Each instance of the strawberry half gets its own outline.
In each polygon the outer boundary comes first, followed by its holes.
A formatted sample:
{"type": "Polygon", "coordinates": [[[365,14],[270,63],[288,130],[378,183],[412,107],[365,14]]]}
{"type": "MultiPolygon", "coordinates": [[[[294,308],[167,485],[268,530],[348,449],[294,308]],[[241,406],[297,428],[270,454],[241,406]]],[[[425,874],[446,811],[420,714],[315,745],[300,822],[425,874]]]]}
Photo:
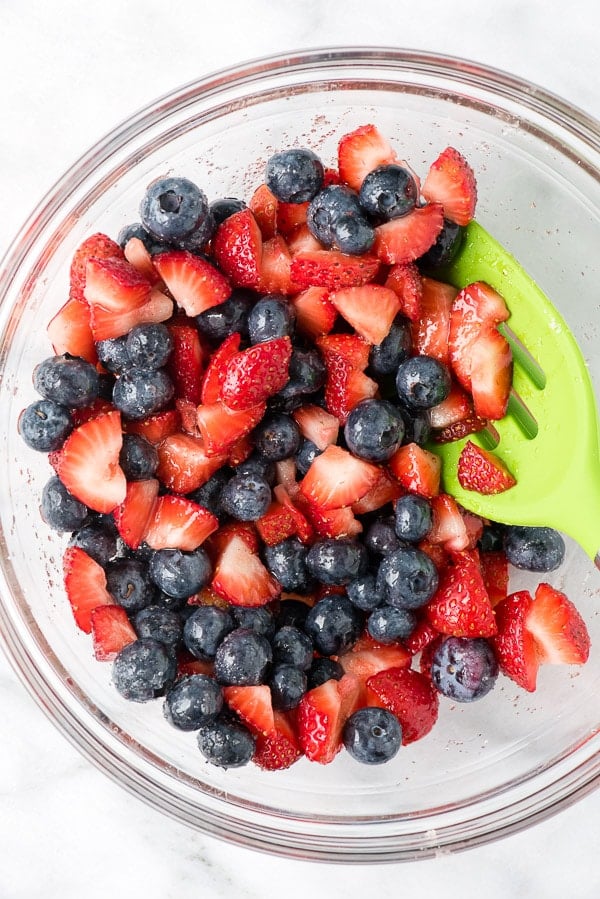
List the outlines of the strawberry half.
{"type": "Polygon", "coordinates": [[[422,312],[422,302],[423,290],[422,279],[416,264],[408,262],[394,265],[390,270],[385,283],[386,287],[394,290],[399,300],[401,313],[411,321],[418,321],[422,312]]]}
{"type": "Polygon", "coordinates": [[[329,445],[325,451],[315,458],[300,485],[301,492],[308,502],[321,510],[338,509],[356,502],[370,490],[379,479],[380,470],[377,466],[355,457],[347,451],[335,445],[329,445]]]}
{"type": "Polygon", "coordinates": [[[66,549],[63,556],[63,570],[65,590],[72,609],[77,626],[86,633],[91,633],[91,616],[94,609],[103,605],[114,605],[114,600],[106,588],[106,577],[103,568],[82,549],[74,546],[66,549]]]}
{"type": "Polygon", "coordinates": [[[202,544],[209,535],[216,531],[219,525],[217,518],[202,506],[184,497],[166,494],[157,498],[144,538],[148,546],[155,550],[170,548],[192,551],[202,544]]]}
{"type": "Polygon", "coordinates": [[[153,284],[158,284],[161,280],[160,276],[153,265],[153,260],[151,255],[140,238],[132,237],[127,242],[123,250],[126,260],[144,277],[153,284]]]}
{"type": "Polygon", "coordinates": [[[222,403],[218,402],[212,404],[200,405],[197,409],[197,423],[206,455],[210,457],[226,455],[237,442],[254,428],[261,420],[265,411],[264,403],[245,410],[232,410],[222,403]]]}
{"type": "Polygon", "coordinates": [[[509,580],[508,561],[506,556],[503,551],[487,551],[485,552],[480,552],[480,560],[483,579],[493,608],[506,598],[508,591],[509,580]]]}
{"type": "Polygon", "coordinates": [[[471,167],[463,155],[453,147],[448,147],[440,155],[431,166],[422,188],[422,194],[428,202],[439,203],[443,208],[445,217],[459,225],[465,226],[473,219],[477,200],[477,192],[475,175],[471,167]]]}
{"type": "Polygon", "coordinates": [[[311,761],[326,764],[333,760],[342,747],[342,733],[345,722],[356,709],[361,690],[359,682],[351,675],[344,675],[339,681],[332,679],[305,693],[300,702],[297,711],[298,740],[305,756],[311,761]]]}
{"type": "Polygon", "coordinates": [[[462,450],[459,457],[457,474],[460,485],[465,489],[475,491],[483,495],[493,495],[501,493],[516,485],[516,480],[498,456],[476,445],[469,439],[462,450]]]}
{"type": "Polygon", "coordinates": [[[483,282],[473,282],[456,294],[452,305],[447,340],[450,363],[458,380],[465,389],[471,391],[472,346],[483,330],[487,330],[500,322],[507,320],[509,312],[502,297],[488,285],[483,282]]]}
{"type": "Polygon", "coordinates": [[[473,414],[473,408],[471,400],[465,391],[458,384],[453,383],[449,394],[443,401],[429,410],[429,416],[431,427],[438,430],[446,428],[468,417],[473,414]]]}
{"type": "Polygon", "coordinates": [[[244,209],[230,216],[219,225],[212,241],[212,249],[215,260],[220,268],[230,279],[232,284],[237,287],[257,287],[260,279],[260,269],[262,250],[262,237],[260,229],[250,209],[244,209]]]}
{"type": "Polygon", "coordinates": [[[277,293],[288,294],[292,292],[291,271],[291,255],[284,238],[280,235],[276,235],[270,239],[263,242],[260,266],[260,276],[257,288],[261,293],[277,293]]]}
{"type": "Polygon", "coordinates": [[[583,664],[588,660],[590,648],[590,640],[586,625],[573,603],[564,594],[546,583],[540,583],[536,590],[533,603],[526,616],[525,625],[534,638],[540,663],[561,664],[583,664]]]}
{"type": "Polygon", "coordinates": [[[127,484],[125,476],[119,464],[119,456],[122,445],[122,434],[120,412],[112,411],[93,418],[73,430],[63,445],[57,458],[56,471],[67,490],[80,501],[95,511],[109,513],[125,499],[127,484]]]}
{"type": "Polygon", "coordinates": [[[378,390],[378,384],[363,373],[368,363],[370,344],[356,334],[331,334],[317,339],[316,343],[323,356],[327,371],[325,390],[325,400],[328,412],[337,417],[340,424],[345,424],[349,414],[359,401],[375,396],[378,390]]]}
{"type": "Polygon", "coordinates": [[[157,446],[159,461],[156,476],[164,486],[177,493],[184,494],[191,492],[204,484],[226,462],[226,456],[222,454],[215,454],[209,456],[201,439],[179,432],[168,436],[157,446]]]}
{"type": "Polygon", "coordinates": [[[393,475],[407,491],[415,493],[429,499],[439,494],[441,473],[441,461],[439,457],[415,443],[409,443],[400,447],[389,460],[388,465],[390,471],[393,475]]]}
{"type": "Polygon", "coordinates": [[[341,138],[338,145],[338,167],[340,179],[355,190],[359,190],[365,177],[378,166],[397,162],[397,157],[390,144],[374,125],[368,124],[359,127],[341,138]]]}
{"type": "Polygon", "coordinates": [[[205,259],[186,251],[172,251],[153,256],[153,264],[176,302],[189,316],[195,316],[227,300],[231,293],[231,286],[227,278],[213,265],[205,259]]]}
{"type": "Polygon", "coordinates": [[[110,257],[105,259],[91,258],[87,260],[86,267],[85,286],[83,291],[85,300],[92,306],[101,306],[104,310],[114,313],[128,312],[141,306],[148,300],[152,287],[150,281],[138,272],[136,268],[123,258],[110,257]]]}
{"type": "Polygon", "coordinates": [[[168,327],[173,346],[166,368],[175,389],[175,397],[186,400],[197,405],[201,402],[202,382],[205,355],[198,330],[193,321],[182,317],[169,322],[168,327]]]}
{"type": "Polygon", "coordinates": [[[291,722],[291,717],[280,711],[274,710],[274,730],[267,735],[257,734],[253,761],[256,765],[264,770],[281,770],[289,768],[292,764],[300,758],[302,754],[295,731],[291,722]]]}
{"type": "Polygon", "coordinates": [[[153,288],[145,302],[140,306],[130,309],[125,309],[119,312],[108,310],[99,305],[92,306],[90,312],[90,322],[94,340],[99,341],[125,335],[137,324],[167,321],[173,315],[173,301],[160,290],[153,288]]]}
{"type": "Polygon", "coordinates": [[[123,648],[136,640],[137,635],[124,608],[118,605],[100,605],[92,610],[90,618],[94,654],[97,661],[112,661],[123,648]]]}
{"type": "Polygon", "coordinates": [[[124,501],[113,510],[113,517],[119,534],[127,546],[134,550],[138,548],[143,540],[150,520],[153,513],[160,486],[158,480],[153,478],[144,480],[128,482],[124,501]]]}
{"type": "Polygon", "coordinates": [[[216,593],[232,605],[252,607],[263,605],[275,599],[281,591],[279,583],[264,566],[258,555],[237,532],[233,531],[228,538],[222,540],[222,547],[217,557],[211,586],[216,593]]]}
{"type": "Polygon", "coordinates": [[[89,259],[123,259],[124,255],[120,245],[103,233],[96,233],[87,238],[76,250],[71,263],[69,279],[69,299],[85,302],[84,291],[86,280],[86,267],[89,259]]]}
{"type": "Polygon", "coordinates": [[[261,232],[263,240],[268,240],[275,236],[277,229],[277,216],[278,200],[265,183],[257,187],[249,201],[248,206],[253,214],[261,232]]]}
{"type": "Polygon", "coordinates": [[[387,709],[399,719],[402,730],[402,744],[406,745],[422,738],[431,731],[438,718],[439,702],[439,695],[429,678],[419,672],[406,667],[395,667],[375,674],[367,680],[367,701],[369,705],[379,706],[387,709]]]}
{"type": "Polygon", "coordinates": [[[221,386],[220,399],[230,410],[243,411],[253,408],[278,392],[289,380],[289,364],[292,350],[290,338],[286,336],[262,342],[234,355],[228,362],[221,386]]]}
{"type": "Polygon", "coordinates": [[[337,442],[339,430],[339,422],[336,416],[332,415],[319,406],[308,404],[297,408],[292,414],[298,426],[303,437],[313,442],[319,450],[325,450],[329,445],[337,442]]]}
{"type": "Polygon", "coordinates": [[[503,673],[528,692],[532,692],[536,689],[537,675],[540,663],[533,636],[526,626],[526,619],[533,604],[533,599],[528,591],[524,590],[509,595],[495,607],[498,634],[491,639],[499,666],[503,673]]]}
{"type": "Polygon", "coordinates": [[[55,354],[60,355],[68,353],[74,356],[78,356],[95,365],[97,361],[97,355],[90,322],[90,310],[88,304],[83,300],[72,298],[67,301],[50,321],[47,328],[47,333],[55,354]]]}
{"type": "Polygon", "coordinates": [[[455,288],[431,278],[422,277],[421,313],[418,319],[413,321],[411,330],[414,350],[417,354],[432,356],[445,364],[449,364],[449,350],[448,346],[451,311],[457,292],[455,288]]]}
{"type": "Polygon", "coordinates": [[[339,661],[343,668],[345,673],[353,675],[364,689],[371,677],[385,670],[405,668],[411,665],[411,655],[401,644],[387,645],[382,644],[375,640],[359,639],[352,649],[340,656],[339,661]]]}
{"type": "Polygon", "coordinates": [[[330,294],[329,300],[338,312],[354,329],[359,335],[372,344],[380,344],[388,334],[394,319],[400,310],[400,302],[395,292],[389,288],[373,284],[351,287],[336,291],[330,294]]]}
{"type": "Polygon", "coordinates": [[[290,269],[291,280],[300,290],[314,286],[327,288],[333,290],[366,284],[374,278],[379,268],[379,262],[377,258],[365,254],[361,256],[351,256],[336,250],[321,250],[298,251],[292,258],[290,269]]]}
{"type": "Polygon", "coordinates": [[[442,206],[434,202],[422,207],[416,207],[407,214],[384,223],[375,228],[375,239],[372,249],[373,254],[383,262],[388,264],[409,263],[423,255],[435,242],[443,226],[444,217],[442,206]]]}
{"type": "Polygon", "coordinates": [[[312,506],[307,506],[307,514],[314,529],[318,536],[326,538],[353,537],[364,531],[361,523],[355,516],[352,506],[347,506],[340,508],[325,510],[312,506]]]}
{"type": "Polygon", "coordinates": [[[456,636],[475,637],[490,637],[497,633],[496,621],[485,586],[478,560],[473,553],[466,551],[453,554],[450,562],[441,573],[439,587],[425,609],[428,620],[440,633],[456,636]]]}
{"type": "Polygon", "coordinates": [[[476,415],[484,419],[499,420],[506,414],[512,381],[513,360],[510,345],[499,331],[494,327],[483,330],[471,346],[471,391],[476,415]]]}
{"type": "Polygon", "coordinates": [[[427,538],[431,544],[441,544],[447,552],[459,552],[466,549],[469,544],[469,537],[464,518],[456,502],[452,496],[442,493],[431,498],[432,526],[427,538]]]}
{"type": "Polygon", "coordinates": [[[124,431],[127,433],[133,433],[142,436],[154,445],[158,444],[164,439],[180,430],[181,422],[180,415],[177,409],[170,409],[158,412],[140,421],[128,421],[124,423],[124,431]]]}
{"type": "Polygon", "coordinates": [[[396,500],[405,492],[398,482],[387,473],[385,469],[381,469],[379,478],[370,490],[360,499],[356,502],[352,504],[352,511],[357,515],[363,515],[376,510],[396,500]]]}
{"type": "Polygon", "coordinates": [[[296,321],[298,330],[308,338],[314,340],[319,337],[327,334],[333,329],[337,315],[337,311],[330,301],[328,288],[315,286],[306,289],[294,297],[292,302],[296,312],[296,321]]]}
{"type": "Polygon", "coordinates": [[[226,338],[212,354],[205,372],[201,387],[201,403],[206,404],[216,403],[219,399],[222,385],[229,361],[239,352],[241,337],[240,333],[234,332],[226,338]]]}
{"type": "Polygon", "coordinates": [[[275,499],[270,505],[265,514],[256,521],[256,527],[259,534],[264,543],[268,546],[274,545],[296,534],[296,527],[293,516],[287,508],[275,499]]]}
{"type": "Polygon", "coordinates": [[[222,689],[225,701],[231,710],[235,712],[250,729],[255,734],[260,734],[267,736],[273,733],[275,729],[274,713],[272,703],[270,686],[266,685],[246,685],[242,686],[226,686],[222,689]]]}

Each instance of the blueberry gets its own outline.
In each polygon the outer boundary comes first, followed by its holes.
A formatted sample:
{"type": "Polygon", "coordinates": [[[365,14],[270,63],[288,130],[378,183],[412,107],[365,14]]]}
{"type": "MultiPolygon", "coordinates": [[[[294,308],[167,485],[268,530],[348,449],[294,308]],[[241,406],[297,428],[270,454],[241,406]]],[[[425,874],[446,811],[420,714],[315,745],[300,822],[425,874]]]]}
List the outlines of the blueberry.
{"type": "Polygon", "coordinates": [[[132,434],[124,434],[122,446],[119,456],[119,463],[128,481],[146,480],[153,477],[158,466],[158,452],[154,445],[140,435],[132,434]]]}
{"type": "Polygon", "coordinates": [[[41,517],[48,526],[60,532],[74,531],[81,527],[88,514],[88,508],[71,494],[57,476],[52,476],[45,485],[42,492],[40,509],[41,517]]]}
{"type": "Polygon", "coordinates": [[[372,611],[367,620],[367,631],[375,639],[384,644],[391,644],[410,636],[417,624],[417,617],[414,612],[385,604],[372,611]]]}
{"type": "Polygon", "coordinates": [[[66,354],[49,357],[35,367],[33,373],[33,384],[38,393],[44,398],[58,403],[71,409],[84,407],[92,403],[97,398],[99,387],[99,377],[96,368],[90,363],[81,358],[66,354]]]}
{"type": "Polygon", "coordinates": [[[155,588],[148,574],[146,565],[140,560],[128,558],[114,560],[108,563],[105,569],[106,575],[107,589],[117,604],[121,605],[129,612],[136,612],[153,602],[155,594],[155,588]]]}
{"type": "Polygon", "coordinates": [[[382,560],[378,572],[377,583],[378,591],[381,591],[385,603],[401,609],[414,609],[422,607],[431,599],[438,586],[438,572],[430,557],[420,550],[411,546],[402,546],[382,560]]]}
{"type": "Polygon", "coordinates": [[[265,479],[256,475],[241,473],[230,479],[223,489],[221,496],[221,507],[223,511],[240,521],[255,521],[262,517],[268,509],[272,499],[271,488],[265,479]]]}
{"type": "Polygon", "coordinates": [[[283,460],[295,455],[300,446],[301,436],[298,426],[290,416],[283,413],[271,413],[264,416],[263,420],[255,429],[253,434],[256,450],[265,459],[274,462],[283,460]]]}
{"type": "Polygon", "coordinates": [[[128,418],[134,420],[141,420],[165,408],[170,402],[174,394],[174,387],[167,373],[162,369],[154,370],[133,367],[126,371],[116,380],[113,392],[113,402],[116,408],[128,418]]]}
{"type": "Polygon", "coordinates": [[[196,322],[201,333],[214,343],[220,343],[234,333],[238,333],[244,337],[248,334],[247,322],[249,313],[256,299],[256,295],[249,290],[242,288],[238,288],[233,290],[228,299],[223,302],[208,309],[196,316],[196,322]]]}
{"type": "Polygon", "coordinates": [[[109,372],[102,372],[98,377],[98,398],[111,403],[115,382],[115,376],[109,372]]]}
{"type": "Polygon", "coordinates": [[[430,418],[428,410],[417,411],[416,410],[402,410],[405,427],[405,435],[403,444],[414,443],[420,446],[424,446],[429,441],[431,430],[430,418]]]}
{"type": "Polygon", "coordinates": [[[340,680],[344,675],[344,670],[340,663],[332,659],[325,657],[316,657],[313,662],[307,674],[307,689],[310,690],[326,682],[331,679],[340,680]]]}
{"type": "Polygon", "coordinates": [[[163,367],[170,357],[173,347],[171,335],[167,326],[161,323],[141,323],[132,327],[127,336],[126,345],[127,353],[131,362],[132,366],[144,369],[156,370],[163,367]]]}
{"type": "Polygon", "coordinates": [[[266,459],[255,452],[250,455],[247,459],[237,465],[235,469],[235,474],[251,475],[260,477],[267,481],[270,487],[274,487],[276,483],[276,471],[274,463],[266,459]]]}
{"type": "Polygon", "coordinates": [[[385,164],[377,167],[367,174],[361,185],[359,196],[361,207],[378,222],[382,222],[405,215],[415,207],[419,197],[419,190],[413,175],[405,168],[396,164],[385,164]]]}
{"type": "Polygon", "coordinates": [[[152,639],[139,639],[124,647],[118,654],[113,663],[112,680],[118,692],[127,700],[138,702],[144,702],[164,694],[176,677],[176,660],[174,655],[164,644],[152,639]]]}
{"type": "Polygon", "coordinates": [[[447,366],[432,357],[424,355],[417,355],[406,360],[399,366],[396,377],[396,388],[401,402],[410,410],[418,411],[430,408],[440,403],[447,397],[451,387],[451,377],[447,366]]]}
{"type": "Polygon", "coordinates": [[[342,538],[338,539],[324,539],[314,542],[307,555],[307,566],[310,573],[322,583],[330,585],[345,585],[366,572],[367,564],[367,553],[365,547],[360,543],[351,539],[342,538]]]}
{"type": "Polygon", "coordinates": [[[478,542],[479,547],[482,552],[503,551],[504,547],[504,541],[505,527],[491,522],[484,526],[482,534],[478,542]]]}
{"type": "Polygon", "coordinates": [[[344,253],[354,255],[361,255],[368,252],[374,243],[375,235],[374,227],[362,216],[344,215],[339,218],[334,227],[334,234],[333,247],[344,253]]]}
{"type": "Polygon", "coordinates": [[[123,249],[130,239],[135,238],[141,240],[148,252],[153,255],[163,252],[169,249],[169,245],[167,242],[158,240],[145,229],[141,223],[138,222],[123,226],[118,235],[117,242],[123,249]]]}
{"type": "Polygon", "coordinates": [[[219,684],[226,685],[257,685],[265,682],[268,668],[272,660],[272,651],[268,639],[248,628],[237,628],[226,635],[217,649],[214,661],[214,674],[219,684]]]}
{"type": "Polygon", "coordinates": [[[398,538],[395,531],[395,524],[393,519],[378,519],[369,526],[364,538],[364,542],[367,549],[372,553],[385,556],[393,552],[401,546],[401,542],[398,538]]]}
{"type": "Polygon", "coordinates": [[[228,611],[215,606],[197,606],[184,624],[183,637],[185,646],[194,657],[206,660],[213,660],[218,647],[228,633],[234,630],[235,625],[234,620],[228,611]]]}
{"type": "Polygon", "coordinates": [[[549,572],[559,567],[564,560],[565,546],[563,538],[556,530],[546,527],[522,527],[514,526],[506,529],[504,539],[504,550],[510,563],[518,568],[538,572],[549,572]]]}
{"type": "Polygon", "coordinates": [[[273,708],[277,710],[286,711],[296,708],[307,689],[307,677],[306,672],[290,664],[279,664],[274,668],[269,681],[271,693],[273,708]]]}
{"type": "Polygon", "coordinates": [[[303,594],[310,592],[314,585],[314,581],[310,575],[307,566],[307,549],[297,537],[290,537],[276,544],[264,548],[264,558],[266,566],[271,573],[278,581],[285,591],[296,592],[303,594]]]}
{"type": "Polygon", "coordinates": [[[376,377],[392,374],[396,372],[400,364],[408,358],[412,351],[412,341],[410,323],[404,316],[398,315],[394,320],[387,335],[380,344],[372,346],[369,355],[369,365],[371,373],[376,377]]]}
{"type": "Polygon", "coordinates": [[[131,366],[131,362],[127,350],[127,335],[114,338],[109,338],[96,342],[96,350],[99,360],[108,371],[116,374],[120,374],[131,366]]]}
{"type": "Polygon", "coordinates": [[[276,629],[276,624],[275,617],[270,609],[265,606],[253,607],[231,606],[229,610],[231,616],[236,627],[246,628],[252,630],[256,633],[271,639],[276,629]]]}
{"type": "Polygon", "coordinates": [[[315,153],[308,149],[302,148],[292,148],[276,154],[268,160],[265,173],[265,183],[278,200],[288,203],[303,203],[311,200],[320,189],[323,183],[324,173],[323,165],[315,153]]]}
{"type": "Polygon", "coordinates": [[[248,207],[242,199],[229,198],[220,198],[211,202],[209,206],[210,211],[216,227],[224,221],[232,215],[243,210],[248,207]]]}
{"type": "Polygon", "coordinates": [[[170,647],[176,648],[182,639],[183,627],[181,619],[177,612],[162,605],[153,605],[147,606],[136,613],[133,622],[136,633],[141,638],[152,638],[170,647]]]}
{"type": "Polygon", "coordinates": [[[344,435],[347,447],[354,455],[372,462],[380,462],[388,460],[401,445],[404,435],[404,422],[400,411],[387,400],[365,399],[358,403],[349,414],[344,430],[344,435]]]}
{"type": "Polygon", "coordinates": [[[407,494],[396,500],[395,513],[395,531],[398,537],[411,543],[417,543],[424,539],[430,531],[433,523],[431,504],[423,497],[413,494],[407,494]]]}
{"type": "Polygon", "coordinates": [[[441,641],[433,654],[431,664],[431,676],[433,684],[440,693],[456,701],[469,702],[482,698],[494,687],[498,673],[498,664],[490,644],[485,638],[471,638],[450,636],[441,641]]]}
{"type": "Polygon", "coordinates": [[[281,628],[287,625],[303,628],[310,607],[303,601],[296,599],[285,599],[280,602],[277,618],[277,627],[281,628]]]}
{"type": "Polygon", "coordinates": [[[187,497],[205,508],[218,518],[222,514],[221,501],[221,495],[224,488],[231,476],[230,471],[225,468],[221,468],[211,476],[207,482],[195,490],[186,495],[187,497]]]}
{"type": "Polygon", "coordinates": [[[283,295],[273,294],[260,298],[249,313],[247,322],[249,339],[251,344],[259,344],[266,341],[292,335],[294,330],[295,320],[295,313],[294,308],[283,295]]]}
{"type": "Polygon", "coordinates": [[[187,605],[188,597],[172,597],[162,591],[158,590],[153,602],[154,605],[159,605],[170,610],[178,612],[183,621],[187,620],[196,607],[194,604],[187,605]]]}
{"type": "Polygon", "coordinates": [[[376,577],[372,572],[367,572],[349,583],[346,588],[348,598],[356,608],[365,611],[371,611],[379,606],[383,601],[383,597],[381,593],[377,588],[376,577]]]}
{"type": "Polygon", "coordinates": [[[276,631],[271,640],[274,663],[290,665],[303,671],[308,670],[311,666],[314,653],[314,649],[311,639],[305,631],[291,625],[287,625],[276,631]]]}
{"type": "Polygon", "coordinates": [[[175,598],[187,598],[198,592],[208,581],[212,574],[212,568],[208,555],[202,547],[198,547],[195,551],[188,552],[177,549],[163,549],[155,551],[152,555],[149,562],[149,575],[153,582],[166,594],[175,598]]]}
{"type": "Polygon", "coordinates": [[[338,594],[333,594],[324,597],[320,600],[309,610],[304,626],[305,630],[313,641],[316,650],[323,655],[339,655],[352,646],[356,641],[361,633],[363,620],[361,614],[352,604],[346,595],[338,594]]]}
{"type": "Polygon", "coordinates": [[[461,226],[445,218],[443,226],[434,244],[417,260],[419,267],[427,271],[433,271],[451,264],[461,247],[464,235],[464,227],[461,226]]]}
{"type": "Polygon", "coordinates": [[[34,402],[25,408],[21,413],[18,420],[18,432],[26,444],[32,449],[42,452],[51,452],[60,448],[67,437],[73,429],[73,423],[70,411],[64,406],[51,400],[42,399],[34,402]]]}
{"type": "Polygon", "coordinates": [[[346,749],[353,759],[361,763],[372,765],[385,763],[395,756],[399,751],[402,740],[402,731],[398,718],[386,709],[374,706],[357,709],[347,720],[343,729],[343,742],[346,749]]]}
{"type": "Polygon", "coordinates": [[[169,723],[180,730],[189,731],[196,730],[216,718],[223,706],[223,697],[222,690],[213,678],[203,674],[194,674],[180,678],[167,692],[163,708],[164,715],[169,723]]]}
{"type": "Polygon", "coordinates": [[[82,549],[103,567],[118,554],[118,542],[116,532],[112,529],[99,523],[86,523],[73,533],[69,541],[69,546],[75,546],[82,549]]]}
{"type": "Polygon", "coordinates": [[[255,748],[255,739],[244,726],[228,717],[221,715],[214,720],[201,725],[198,731],[198,745],[201,753],[207,761],[216,766],[224,768],[231,768],[240,767],[248,763],[254,754],[255,748]]]}
{"type": "Polygon", "coordinates": [[[311,441],[307,439],[303,439],[299,449],[295,457],[296,467],[298,472],[302,477],[306,474],[316,457],[321,454],[322,451],[311,441]]]}
{"type": "Polygon", "coordinates": [[[362,208],[357,194],[346,185],[330,185],[318,193],[311,202],[307,211],[307,226],[315,238],[328,248],[333,247],[349,254],[359,255],[368,251],[374,242],[375,233],[362,208]]]}
{"type": "Polygon", "coordinates": [[[283,389],[282,394],[288,387],[292,387],[294,392],[300,395],[311,394],[318,390],[324,385],[327,373],[324,361],[319,351],[315,348],[305,349],[293,347],[288,371],[289,375],[289,382],[283,389]]]}
{"type": "Polygon", "coordinates": [[[212,236],[214,224],[205,194],[194,184],[186,178],[171,177],[154,181],[146,190],[140,206],[140,215],[143,226],[152,235],[162,241],[166,241],[182,249],[193,250],[201,249],[212,236]]]}

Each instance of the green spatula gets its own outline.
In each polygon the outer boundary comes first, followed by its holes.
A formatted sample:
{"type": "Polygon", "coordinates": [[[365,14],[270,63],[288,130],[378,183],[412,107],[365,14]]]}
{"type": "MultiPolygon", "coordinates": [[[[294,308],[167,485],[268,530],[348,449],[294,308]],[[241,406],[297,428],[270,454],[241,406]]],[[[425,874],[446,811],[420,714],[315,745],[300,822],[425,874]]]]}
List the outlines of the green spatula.
{"type": "Polygon", "coordinates": [[[518,481],[517,485],[504,493],[492,496],[485,496],[461,488],[456,475],[458,458],[466,440],[436,446],[435,450],[443,459],[443,489],[467,509],[492,520],[506,524],[553,527],[572,536],[600,568],[600,475],[599,426],[595,397],[588,370],[577,342],[561,316],[541,290],[510,254],[477,223],[473,222],[467,227],[461,251],[450,267],[435,276],[460,288],[475,281],[485,281],[502,295],[511,313],[507,324],[499,327],[512,345],[514,361],[513,388],[506,417],[491,428],[466,438],[498,454],[518,481]]]}

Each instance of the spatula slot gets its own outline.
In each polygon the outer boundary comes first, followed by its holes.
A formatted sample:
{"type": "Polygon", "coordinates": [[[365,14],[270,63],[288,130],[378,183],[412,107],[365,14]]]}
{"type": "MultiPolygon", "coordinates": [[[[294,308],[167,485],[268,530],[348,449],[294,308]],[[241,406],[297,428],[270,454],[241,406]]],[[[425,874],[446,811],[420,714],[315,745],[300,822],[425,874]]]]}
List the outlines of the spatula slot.
{"type": "Polygon", "coordinates": [[[513,389],[511,389],[508,403],[507,414],[512,416],[522,432],[527,439],[534,439],[537,435],[539,430],[537,420],[519,394],[513,389]]]}
{"type": "Polygon", "coordinates": [[[515,363],[519,364],[535,386],[539,389],[544,389],[546,385],[546,374],[536,359],[512,330],[506,323],[501,323],[498,328],[510,345],[515,363]]]}

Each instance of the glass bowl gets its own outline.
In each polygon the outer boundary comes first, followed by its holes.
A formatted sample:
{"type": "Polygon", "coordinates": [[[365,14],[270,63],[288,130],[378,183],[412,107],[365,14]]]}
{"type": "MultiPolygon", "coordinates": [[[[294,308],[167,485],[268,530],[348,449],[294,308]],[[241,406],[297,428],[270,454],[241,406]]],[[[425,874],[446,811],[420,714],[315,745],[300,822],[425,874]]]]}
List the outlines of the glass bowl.
{"type": "MultiPolygon", "coordinates": [[[[334,160],[338,135],[373,121],[420,174],[448,143],[463,151],[477,172],[479,191],[478,219],[520,260],[565,316],[582,346],[596,389],[600,391],[600,342],[597,338],[600,228],[600,124],[532,84],[469,62],[410,51],[356,48],[323,50],[255,61],[185,86],[132,117],[78,161],[32,214],[1,266],[1,312],[0,399],[6,433],[0,459],[1,583],[0,629],[5,651],[24,683],[53,722],[85,755],[136,796],[195,828],[249,847],[295,857],[354,862],[405,860],[472,846],[513,832],[554,812],[594,788],[600,775],[600,659],[599,574],[580,549],[569,542],[567,560],[552,581],[578,603],[594,643],[589,663],[580,669],[544,666],[535,694],[527,694],[503,676],[485,700],[461,707],[442,699],[439,725],[425,739],[401,750],[396,759],[384,766],[359,766],[343,752],[329,767],[303,761],[282,773],[265,773],[253,766],[225,772],[203,762],[192,735],[179,732],[164,723],[160,701],[140,706],[123,701],[110,684],[110,666],[94,661],[89,637],[76,630],[61,584],[60,559],[65,540],[41,523],[38,509],[40,492],[50,473],[46,457],[28,450],[17,435],[17,415],[34,397],[30,371],[50,350],[44,326],[66,298],[69,263],[76,246],[98,229],[113,235],[137,216],[137,206],[147,183],[160,174],[183,174],[198,182],[210,197],[248,196],[261,179],[266,158],[293,143],[314,147],[327,163],[334,160]]],[[[532,583],[531,575],[513,576],[511,590],[532,583]]]]}

